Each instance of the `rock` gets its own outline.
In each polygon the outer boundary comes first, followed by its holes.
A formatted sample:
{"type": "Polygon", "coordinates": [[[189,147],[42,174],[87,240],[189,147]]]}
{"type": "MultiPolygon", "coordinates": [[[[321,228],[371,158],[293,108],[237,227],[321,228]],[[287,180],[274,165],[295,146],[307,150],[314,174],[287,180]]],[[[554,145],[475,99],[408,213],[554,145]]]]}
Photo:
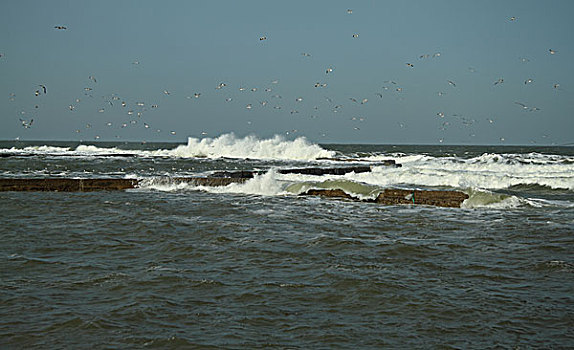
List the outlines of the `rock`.
{"type": "MultiPolygon", "coordinates": [[[[34,178],[8,178],[4,179],[0,179],[0,191],[43,191],[66,192],[83,192],[124,190],[138,187],[141,180],[133,179],[116,179],[112,178],[104,179],[81,179],[59,178],[33,179],[34,178]]],[[[188,178],[161,178],[157,180],[160,184],[162,181],[169,182],[185,182],[200,186],[225,186],[234,183],[243,183],[249,179],[243,178],[209,178],[192,177],[188,178]]]]}
{"type": "Polygon", "coordinates": [[[469,198],[467,194],[458,191],[418,190],[386,189],[379,194],[375,201],[377,203],[389,205],[406,204],[439,206],[444,207],[460,207],[463,201],[469,198]]]}
{"type": "Polygon", "coordinates": [[[196,186],[208,186],[212,187],[219,186],[226,186],[232,183],[243,183],[248,180],[248,178],[242,177],[193,177],[189,178],[173,178],[172,181],[186,182],[196,186]]]}
{"type": "Polygon", "coordinates": [[[342,190],[340,189],[309,189],[309,190],[299,195],[305,195],[320,196],[325,197],[342,198],[354,200],[358,199],[348,194],[342,190]]]}
{"type": "MultiPolygon", "coordinates": [[[[376,199],[372,200],[361,200],[366,202],[372,202],[387,205],[425,205],[445,207],[460,207],[463,201],[470,197],[466,194],[458,191],[418,190],[386,189],[378,195],[376,199]]],[[[356,198],[339,189],[311,189],[300,195],[310,195],[348,199],[362,201],[356,198]]]]}
{"type": "Polygon", "coordinates": [[[0,179],[0,191],[46,191],[69,192],[86,192],[102,190],[123,190],[133,188],[137,185],[138,181],[134,179],[80,179],[58,178],[35,179],[21,178],[9,178],[5,179],[0,179]]]}
{"type": "MultiPolygon", "coordinates": [[[[355,166],[356,167],[320,168],[305,168],[281,169],[275,171],[281,174],[295,174],[314,175],[318,176],[325,175],[343,175],[351,172],[360,173],[372,171],[370,166],[355,166]]],[[[264,174],[264,171],[219,171],[210,175],[210,177],[223,178],[252,178],[256,175],[264,174]]]]}
{"type": "Polygon", "coordinates": [[[318,176],[323,175],[342,175],[353,172],[357,173],[370,172],[372,167],[368,166],[357,166],[355,167],[333,168],[307,168],[285,169],[280,169],[276,172],[283,174],[293,174],[316,175],[318,176]]]}

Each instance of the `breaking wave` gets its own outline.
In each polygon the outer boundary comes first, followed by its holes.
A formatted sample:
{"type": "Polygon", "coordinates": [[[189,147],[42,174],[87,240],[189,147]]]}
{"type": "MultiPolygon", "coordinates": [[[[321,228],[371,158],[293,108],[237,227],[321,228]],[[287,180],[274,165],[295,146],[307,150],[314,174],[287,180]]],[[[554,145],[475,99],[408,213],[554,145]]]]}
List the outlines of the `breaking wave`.
{"type": "Polygon", "coordinates": [[[272,160],[314,160],[323,157],[333,157],[335,152],[326,150],[317,145],[310,142],[305,137],[300,137],[292,141],[287,140],[281,136],[277,135],[269,139],[259,139],[254,136],[247,136],[243,138],[238,138],[232,133],[222,135],[216,138],[207,138],[199,139],[189,137],[187,145],[182,145],[172,150],[160,150],[151,153],[154,155],[180,157],[185,158],[194,157],[219,158],[223,157],[228,158],[272,160]]]}

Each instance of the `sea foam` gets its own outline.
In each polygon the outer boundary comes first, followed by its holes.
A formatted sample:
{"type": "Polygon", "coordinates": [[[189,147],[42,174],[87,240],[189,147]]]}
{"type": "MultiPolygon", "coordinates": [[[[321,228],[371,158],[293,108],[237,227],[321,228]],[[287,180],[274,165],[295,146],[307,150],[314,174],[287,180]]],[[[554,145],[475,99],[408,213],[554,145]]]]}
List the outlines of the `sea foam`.
{"type": "Polygon", "coordinates": [[[172,150],[161,150],[154,152],[150,152],[154,155],[186,158],[200,157],[213,158],[228,158],[251,159],[274,160],[296,160],[300,161],[313,160],[323,157],[333,157],[335,152],[326,150],[317,145],[310,142],[304,137],[300,137],[290,141],[281,136],[277,135],[269,139],[259,139],[254,136],[247,136],[243,138],[236,137],[233,133],[228,133],[215,138],[206,138],[200,139],[189,137],[187,145],[182,145],[172,150]]]}

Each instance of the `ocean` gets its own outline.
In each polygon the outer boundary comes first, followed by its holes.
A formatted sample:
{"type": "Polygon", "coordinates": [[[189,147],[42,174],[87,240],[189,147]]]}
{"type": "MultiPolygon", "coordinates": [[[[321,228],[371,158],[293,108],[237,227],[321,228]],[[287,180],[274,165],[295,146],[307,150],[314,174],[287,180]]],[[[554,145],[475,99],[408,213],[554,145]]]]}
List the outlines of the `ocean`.
{"type": "Polygon", "coordinates": [[[0,346],[4,349],[138,349],[142,348],[285,349],[397,349],[574,348],[574,147],[529,146],[322,145],[301,139],[243,137],[227,134],[215,138],[189,139],[188,144],[0,141],[0,178],[140,178],[139,188],[122,191],[74,192],[0,192],[0,346]],[[359,199],[373,198],[385,188],[462,191],[470,196],[458,209],[417,205],[385,205],[342,199],[298,195],[310,188],[340,189],[359,199]],[[261,173],[244,183],[218,187],[204,187],[168,180],[177,177],[205,176],[219,171],[256,170],[261,173]],[[286,168],[350,166],[371,165],[371,172],[328,175],[281,174],[276,169],[286,168]],[[384,160],[393,160],[402,167],[379,165],[384,160]]]}

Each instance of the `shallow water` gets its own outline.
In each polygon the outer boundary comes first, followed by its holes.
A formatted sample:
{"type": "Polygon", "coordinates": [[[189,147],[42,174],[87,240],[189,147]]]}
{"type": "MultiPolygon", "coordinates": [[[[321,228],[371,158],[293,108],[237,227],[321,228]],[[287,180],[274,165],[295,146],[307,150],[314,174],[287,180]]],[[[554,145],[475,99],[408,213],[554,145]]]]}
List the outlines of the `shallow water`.
{"type": "MultiPolygon", "coordinates": [[[[204,189],[189,187],[152,187],[116,192],[70,193],[0,192],[0,301],[0,343],[6,348],[311,348],[568,348],[574,346],[574,197],[568,168],[574,155],[571,148],[511,150],[507,149],[436,148],[423,146],[351,146],[328,145],[322,147],[364,162],[378,157],[408,160],[402,168],[379,170],[396,180],[424,170],[458,172],[468,186],[456,187],[452,179],[426,186],[416,177],[393,184],[398,187],[446,188],[487,193],[479,205],[452,209],[417,206],[381,206],[376,204],[301,196],[285,191],[287,185],[297,181],[320,182],[325,179],[267,174],[234,189],[204,189]],[[484,170],[506,169],[484,154],[495,154],[515,168],[510,176],[523,178],[524,185],[473,187],[477,170],[471,164],[482,161],[484,170]],[[536,183],[525,162],[537,158],[542,172],[562,172],[550,180],[556,188],[536,183]],[[432,166],[451,156],[449,166],[432,166]],[[432,159],[411,161],[421,155],[432,159]]],[[[267,169],[275,166],[330,165],[316,160],[149,157],[99,157],[74,154],[75,145],[70,155],[40,153],[0,159],[2,177],[72,176],[78,177],[138,177],[194,175],[225,169],[267,169]]],[[[343,177],[347,181],[385,187],[393,185],[376,178],[355,174],[343,177]]],[[[168,145],[145,145],[151,149],[168,149],[168,145]]],[[[13,145],[0,145],[7,151],[13,145]]],[[[124,147],[135,151],[135,144],[124,147]]]]}

